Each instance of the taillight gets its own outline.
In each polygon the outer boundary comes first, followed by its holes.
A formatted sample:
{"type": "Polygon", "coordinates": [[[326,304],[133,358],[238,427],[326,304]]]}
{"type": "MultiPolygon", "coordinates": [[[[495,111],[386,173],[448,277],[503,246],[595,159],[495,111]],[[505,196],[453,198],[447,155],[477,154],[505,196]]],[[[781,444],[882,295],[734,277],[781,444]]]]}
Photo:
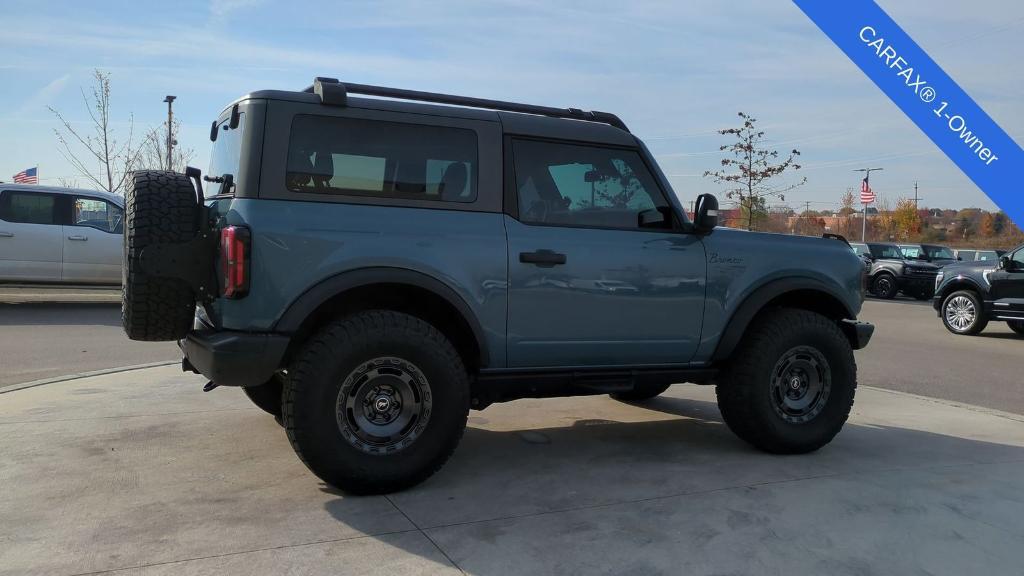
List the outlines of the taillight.
{"type": "Polygon", "coordinates": [[[247,293],[249,285],[249,264],[250,234],[247,228],[239,226],[227,226],[221,230],[221,256],[222,296],[229,298],[238,298],[243,296],[247,293]]]}

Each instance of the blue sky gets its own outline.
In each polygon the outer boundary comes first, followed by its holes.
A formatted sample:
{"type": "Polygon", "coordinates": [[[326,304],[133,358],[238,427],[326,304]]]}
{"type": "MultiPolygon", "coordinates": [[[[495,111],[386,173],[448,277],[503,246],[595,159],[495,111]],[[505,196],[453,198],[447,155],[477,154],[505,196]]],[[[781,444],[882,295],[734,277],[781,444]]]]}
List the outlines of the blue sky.
{"type": "MultiPolygon", "coordinates": [[[[207,167],[209,123],[224,105],[245,92],[266,88],[300,89],[318,74],[360,82],[616,112],[649,145],[683,200],[721,188],[700,174],[717,167],[724,138],[714,130],[735,125],[737,110],[755,115],[778,149],[800,148],[808,184],[787,196],[788,204],[801,209],[807,200],[815,210],[835,206],[844,190],[860,183],[852,168],[883,165],[886,171],[872,175],[873,188],[887,199],[911,195],[916,179],[927,207],[994,206],[789,0],[581,2],[462,0],[447,2],[274,2],[255,0],[153,3],[142,1],[78,2],[2,0],[0,14],[0,181],[37,164],[45,184],[76,175],[57,150],[50,104],[75,121],[87,120],[79,89],[88,86],[93,67],[112,73],[116,127],[123,136],[131,113],[138,133],[161,122],[166,114],[165,94],[175,94],[175,114],[185,123],[179,142],[196,150],[195,166],[207,167]]],[[[935,1],[885,0],[879,3],[1017,142],[1024,142],[1024,3],[1007,0],[935,1]]]]}

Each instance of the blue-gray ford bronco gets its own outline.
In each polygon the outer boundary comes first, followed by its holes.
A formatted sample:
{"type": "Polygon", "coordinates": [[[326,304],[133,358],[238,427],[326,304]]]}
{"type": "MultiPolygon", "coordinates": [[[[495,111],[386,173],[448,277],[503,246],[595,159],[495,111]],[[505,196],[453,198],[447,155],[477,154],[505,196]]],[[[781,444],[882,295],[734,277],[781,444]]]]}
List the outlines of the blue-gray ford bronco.
{"type": "Polygon", "coordinates": [[[516,399],[603,394],[632,403],[657,396],[673,383],[715,384],[722,419],[742,440],[771,453],[804,453],[821,448],[839,432],[851,410],[857,382],[853,351],[867,345],[874,326],[855,320],[863,302],[863,264],[842,239],[787,236],[717,228],[717,200],[701,194],[690,218],[644,144],[613,114],[346,83],[320,77],[305,91],[256,91],[230,104],[211,126],[212,157],[208,173],[136,171],[126,208],[123,326],[132,340],[178,340],[185,369],[207,377],[206,389],[234,385],[281,422],[294,449],[310,470],[329,484],[353,493],[386,493],[420,483],[443,465],[463,435],[469,410],[516,399]]]}

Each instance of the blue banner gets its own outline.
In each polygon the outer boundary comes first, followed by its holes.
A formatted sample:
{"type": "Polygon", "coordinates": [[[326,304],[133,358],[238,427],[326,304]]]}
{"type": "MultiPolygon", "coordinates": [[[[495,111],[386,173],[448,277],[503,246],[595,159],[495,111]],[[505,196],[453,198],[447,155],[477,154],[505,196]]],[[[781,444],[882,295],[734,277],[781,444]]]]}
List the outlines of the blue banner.
{"type": "Polygon", "coordinates": [[[1024,168],[1024,150],[1011,138],[872,0],[794,0],[795,4],[997,205],[1019,226],[1024,227],[1024,188],[1021,184],[1020,168],[1024,168]]]}

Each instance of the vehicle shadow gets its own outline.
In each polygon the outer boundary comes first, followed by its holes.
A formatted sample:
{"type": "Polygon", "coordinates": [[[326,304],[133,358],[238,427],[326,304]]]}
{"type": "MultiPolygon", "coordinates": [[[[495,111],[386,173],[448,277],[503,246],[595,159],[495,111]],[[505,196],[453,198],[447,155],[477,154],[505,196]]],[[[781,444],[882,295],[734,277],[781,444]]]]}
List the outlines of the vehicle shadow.
{"type": "Polygon", "coordinates": [[[30,303],[10,304],[0,303],[0,326],[89,325],[114,326],[121,326],[121,308],[120,303],[98,303],[30,303]]]}
{"type": "MultiPolygon", "coordinates": [[[[496,431],[470,426],[459,448],[444,468],[423,484],[385,498],[470,574],[506,573],[510,565],[489,561],[485,550],[503,547],[501,535],[521,521],[535,517],[554,523],[561,521],[550,513],[580,511],[622,505],[612,516],[623,525],[587,529],[604,534],[624,534],[661,500],[665,507],[696,504],[702,499],[670,500],[684,495],[714,495],[725,500],[738,499],[753,487],[782,485],[807,479],[848,478],[852,475],[870,474],[874,482],[887,473],[922,507],[948,513],[938,501],[956,499],[953,493],[918,491],[912,474],[958,476],[956,489],[972,494],[984,486],[972,485],[972,465],[997,462],[1018,463],[1024,460],[1024,448],[899,427],[848,424],[832,443],[814,454],[787,456],[765,454],[740,441],[723,424],[715,403],[663,396],[637,405],[652,412],[650,421],[630,422],[607,420],[575,420],[568,426],[516,431],[496,431]]],[[[836,521],[870,507],[882,517],[900,513],[898,501],[872,502],[853,495],[821,489],[823,493],[802,503],[799,511],[778,510],[764,522],[773,522],[790,513],[805,513],[818,507],[838,507],[836,521]]],[[[518,533],[507,544],[526,548],[522,562],[512,570],[516,573],[542,573],[551,568],[528,551],[555,544],[545,541],[553,535],[518,533]]],[[[345,513],[352,508],[339,504],[351,497],[325,485],[323,490],[337,497],[324,505],[336,520],[358,529],[365,519],[345,513]]],[[[561,546],[559,566],[569,571],[593,561],[561,546]]],[[[983,516],[1000,507],[992,502],[1009,494],[1004,490],[984,497],[968,496],[983,516]]],[[[654,553],[686,555],[687,545],[677,550],[658,549],[654,553]]],[[[686,524],[671,526],[681,534],[690,529],[686,524]]],[[[630,571],[627,563],[609,573],[630,571]]],[[[482,411],[481,425],[487,426],[487,413],[482,411]]],[[[505,550],[499,554],[506,558],[515,554],[505,550]]]]}

